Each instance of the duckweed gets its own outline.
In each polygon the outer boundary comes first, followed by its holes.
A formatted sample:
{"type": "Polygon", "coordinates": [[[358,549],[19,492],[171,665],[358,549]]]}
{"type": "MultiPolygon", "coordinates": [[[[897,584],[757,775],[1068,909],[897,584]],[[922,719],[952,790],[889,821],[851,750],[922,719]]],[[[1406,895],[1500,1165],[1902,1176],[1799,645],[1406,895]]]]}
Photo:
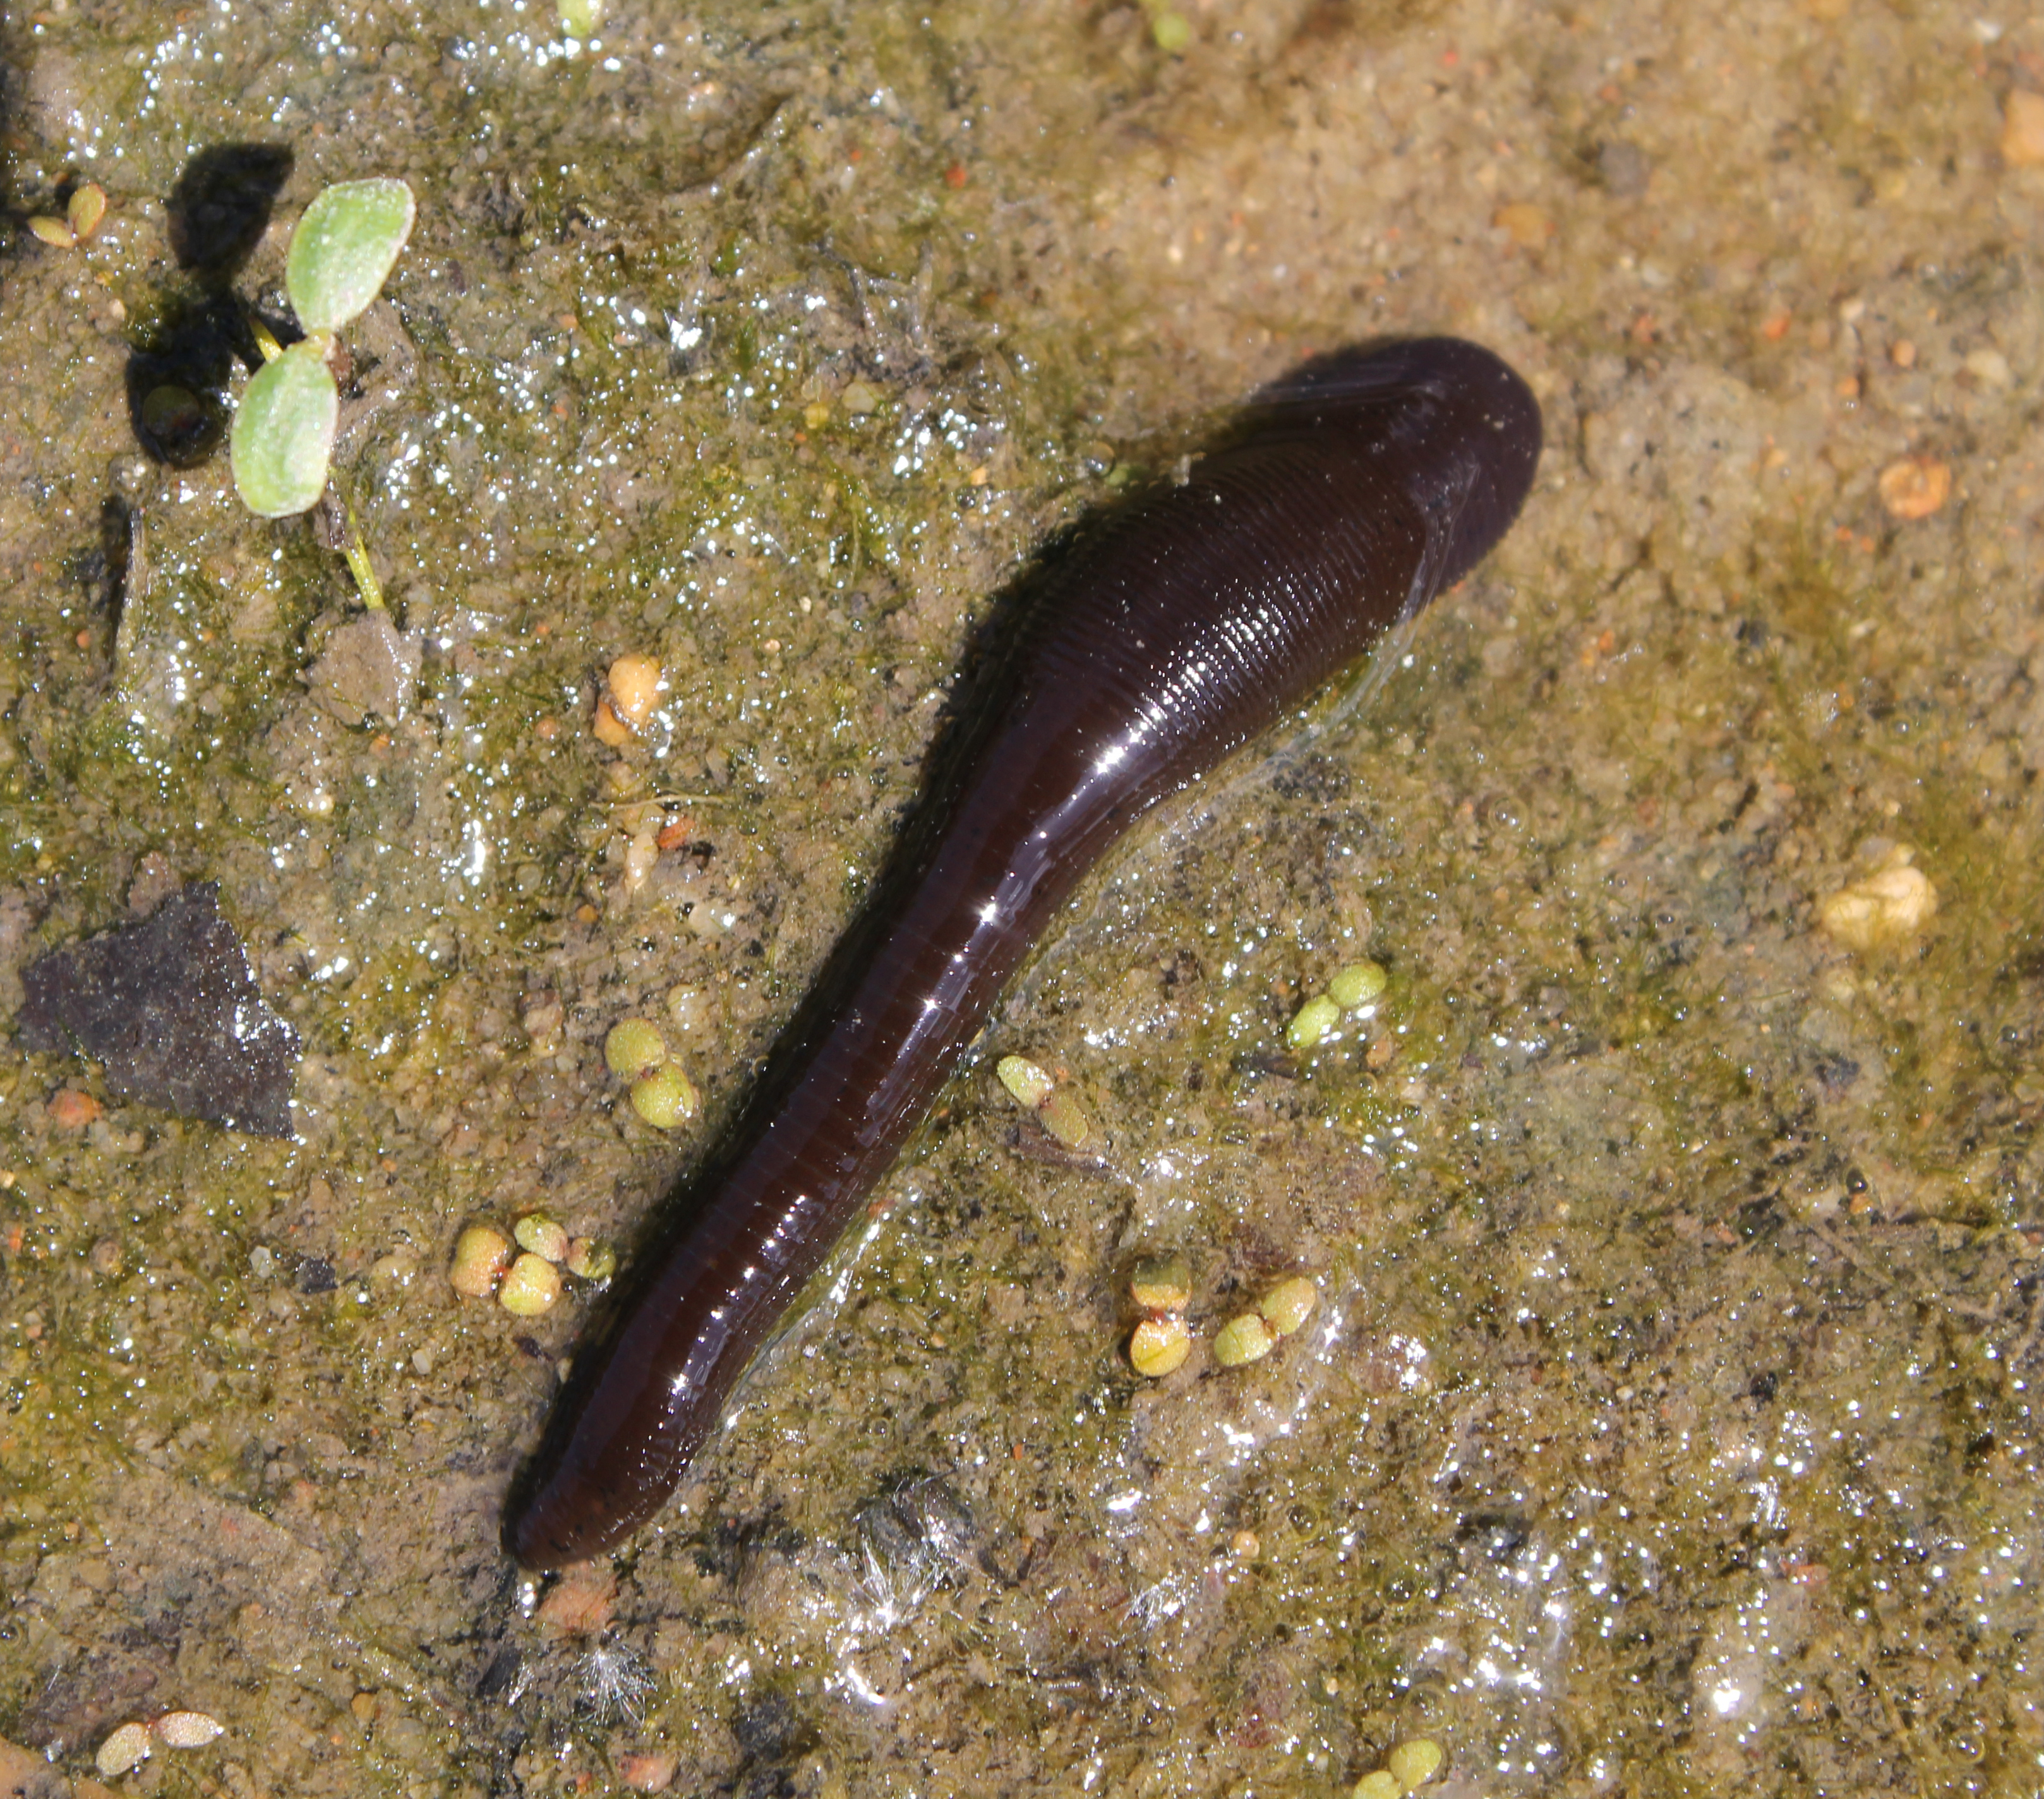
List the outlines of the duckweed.
{"type": "Polygon", "coordinates": [[[611,1072],[626,1080],[635,1079],[666,1063],[667,1052],[663,1038],[656,1026],[645,1018],[634,1017],[624,1020],[613,1027],[606,1036],[604,1048],[605,1062],[611,1072]]]}
{"type": "Polygon", "coordinates": [[[1129,1362],[1137,1372],[1152,1379],[1163,1378],[1183,1365],[1190,1351],[1190,1335],[1182,1318],[1171,1316],[1146,1319],[1138,1324],[1132,1334],[1128,1347],[1129,1362]]]}
{"type": "Polygon", "coordinates": [[[1190,1297],[1190,1272],[1185,1255],[1174,1251],[1143,1257],[1132,1271],[1129,1282],[1130,1295],[1136,1305],[1151,1313],[1168,1313],[1182,1309],[1190,1297]]]}
{"type": "Polygon", "coordinates": [[[96,233],[107,210],[107,198],[103,190],[96,183],[89,183],[81,185],[72,194],[67,208],[67,221],[79,242],[88,241],[96,233]]]}
{"type": "Polygon", "coordinates": [[[1333,1033],[1339,1022],[1340,1008],[1332,998],[1323,994],[1308,1000],[1295,1013],[1287,1029],[1287,1043],[1295,1050],[1308,1050],[1316,1047],[1333,1033]]]}
{"type": "Polygon", "coordinates": [[[519,1219],[514,1225],[513,1236],[519,1247],[556,1264],[564,1262],[568,1255],[571,1242],[566,1229],[546,1213],[532,1213],[519,1219]]]}
{"type": "Polygon", "coordinates": [[[1327,996],[1343,1010],[1354,1010],[1373,1002],[1382,995],[1388,985],[1388,974],[1382,966],[1376,962],[1367,960],[1345,966],[1331,978],[1327,990],[1327,996]]]}
{"type": "Polygon", "coordinates": [[[1020,1055],[1010,1055],[1000,1059],[995,1071],[1004,1086],[1017,1102],[1035,1111],[1047,1132],[1067,1147],[1075,1148],[1086,1142],[1091,1127],[1084,1110],[1068,1091],[1058,1088],[1051,1075],[1037,1064],[1020,1055]]]}
{"type": "Polygon", "coordinates": [[[209,1714],[190,1711],[174,1711],[156,1719],[150,1726],[151,1732],[158,1739],[171,1747],[185,1749],[204,1747],[225,1733],[225,1727],[209,1714]]]}
{"type": "Polygon", "coordinates": [[[609,1245],[587,1237],[574,1237],[568,1247],[566,1265],[570,1273],[582,1279],[597,1283],[609,1280],[615,1273],[618,1260],[615,1251],[609,1245]]]}
{"type": "Polygon", "coordinates": [[[1012,1055],[1000,1059],[996,1069],[997,1077],[1012,1097],[1024,1106],[1039,1109],[1047,1100],[1055,1088],[1051,1076],[1038,1065],[1021,1055],[1012,1055]]]}
{"type": "Polygon", "coordinates": [[[1434,1778],[1445,1762],[1445,1752],[1439,1743],[1430,1739],[1421,1738],[1403,1742],[1394,1747],[1387,1758],[1386,1769],[1402,1790],[1408,1793],[1434,1778]]]}
{"type": "Polygon", "coordinates": [[[132,1722],[119,1726],[105,1739],[96,1753],[94,1762],[101,1776],[111,1780],[131,1770],[149,1756],[152,1748],[145,1725],[132,1722]]]}
{"type": "Polygon", "coordinates": [[[1311,1314],[1317,1303],[1318,1292],[1311,1278],[1299,1274],[1281,1282],[1263,1295],[1257,1307],[1260,1316],[1277,1336],[1288,1336],[1297,1331],[1311,1314]]]}
{"type": "Polygon", "coordinates": [[[700,1104],[697,1089],[689,1078],[673,1063],[667,1063],[639,1078],[631,1089],[631,1102],[636,1113],[646,1124],[661,1130],[672,1129],[694,1117],[700,1104]]]}
{"type": "Polygon", "coordinates": [[[538,1254],[528,1251],[519,1255],[504,1278],[498,1295],[499,1305],[516,1316],[532,1317],[544,1314],[558,1301],[562,1292],[561,1276],[553,1263],[538,1254]]]}
{"type": "Polygon", "coordinates": [[[492,1292],[511,1255],[511,1244],[499,1231],[486,1224],[471,1224],[458,1237],[449,1270],[449,1281],[457,1292],[471,1297],[486,1297],[492,1292]]]}
{"type": "Polygon", "coordinates": [[[1213,1348],[1215,1360],[1222,1367],[1237,1367],[1259,1360],[1269,1355],[1277,1340],[1264,1319],[1258,1313],[1243,1313],[1228,1320],[1216,1336],[1213,1348]]]}
{"type": "Polygon", "coordinates": [[[1039,1110],[1040,1120],[1051,1135],[1069,1148],[1078,1148],[1087,1141],[1092,1132],[1089,1119],[1074,1097],[1066,1091],[1056,1091],[1039,1110]]]}

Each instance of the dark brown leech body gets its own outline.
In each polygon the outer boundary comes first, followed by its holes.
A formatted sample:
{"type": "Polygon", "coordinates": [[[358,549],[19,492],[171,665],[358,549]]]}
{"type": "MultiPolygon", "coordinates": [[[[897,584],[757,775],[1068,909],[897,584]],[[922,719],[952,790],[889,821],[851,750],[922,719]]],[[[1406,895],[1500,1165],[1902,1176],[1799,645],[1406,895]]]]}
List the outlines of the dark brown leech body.
{"type": "Polygon", "coordinates": [[[1245,744],[1482,557],[1512,521],[1529,487],[1541,443],[1538,406],[1521,379],[1491,353],[1454,340],[1425,340],[1322,359],[1262,397],[1239,440],[1194,465],[1189,481],[1134,509],[1059,573],[1024,626],[876,890],[781,1040],[721,1152],[678,1196],[674,1223],[601,1340],[578,1351],[573,1378],[506,1522],[506,1547],[527,1567],[552,1568],[607,1552],[658,1511],[717,1417],[732,1384],[886,1170],[1039,934],[1101,853],[1148,809],[1245,744]]]}

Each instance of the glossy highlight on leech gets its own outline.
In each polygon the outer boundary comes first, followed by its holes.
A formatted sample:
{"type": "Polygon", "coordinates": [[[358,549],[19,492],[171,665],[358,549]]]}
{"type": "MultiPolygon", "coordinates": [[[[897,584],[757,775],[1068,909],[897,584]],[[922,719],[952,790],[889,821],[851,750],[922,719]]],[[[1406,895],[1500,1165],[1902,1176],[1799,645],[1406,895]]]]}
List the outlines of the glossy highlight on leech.
{"type": "Polygon", "coordinates": [[[507,1514],[505,1547],[526,1567],[551,1569],[607,1552],[656,1513],[717,1420],[732,1386],[889,1167],[1016,969],[1081,878],[1139,817],[1243,745],[1475,565],[1510,525],[1529,490],[1541,444],[1539,406],[1523,381],[1494,354],[1462,341],[1435,337],[1320,357],[1258,396],[1231,439],[1193,466],[1186,479],[1112,517],[1042,585],[944,753],[870,900],[831,955],[720,1146],[668,1202],[663,1228],[628,1272],[621,1302],[585,1345],[507,1514]]]}

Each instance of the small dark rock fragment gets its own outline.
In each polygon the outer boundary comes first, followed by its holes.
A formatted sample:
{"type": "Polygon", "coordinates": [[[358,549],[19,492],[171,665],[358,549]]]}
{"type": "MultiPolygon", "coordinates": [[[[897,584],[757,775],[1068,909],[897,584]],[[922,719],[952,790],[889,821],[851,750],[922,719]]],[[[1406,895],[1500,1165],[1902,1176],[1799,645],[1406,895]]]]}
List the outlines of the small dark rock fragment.
{"type": "Polygon", "coordinates": [[[268,1005],[256,985],[240,942],[218,909],[217,883],[187,884],[147,919],[44,956],[24,971],[19,1040],[27,1051],[68,1048],[102,1062],[110,1093],[249,1132],[285,1138],[294,1136],[290,1109],[299,1045],[295,1032],[268,1005]]]}

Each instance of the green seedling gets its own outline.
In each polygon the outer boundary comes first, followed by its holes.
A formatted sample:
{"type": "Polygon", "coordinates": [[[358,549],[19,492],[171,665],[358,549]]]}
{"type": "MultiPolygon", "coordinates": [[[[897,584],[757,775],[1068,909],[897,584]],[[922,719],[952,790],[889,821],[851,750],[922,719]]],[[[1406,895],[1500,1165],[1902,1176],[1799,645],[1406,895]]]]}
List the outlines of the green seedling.
{"type": "MultiPolygon", "coordinates": [[[[305,210],[294,233],[286,258],[286,290],[306,336],[286,350],[258,325],[256,332],[267,361],[245,390],[231,428],[231,459],[236,489],[252,511],[267,517],[286,517],[309,510],[325,491],[339,412],[339,392],[327,360],[336,333],[374,302],[409,235],[417,214],[413,195],[402,179],[376,179],[337,184],[324,190],[305,210]]],[[[349,561],[359,581],[367,565],[351,519],[349,561]]],[[[381,604],[371,577],[363,590],[371,605],[381,604]]]]}
{"type": "Polygon", "coordinates": [[[317,502],[327,484],[331,450],[338,422],[339,394],[325,360],[323,340],[309,337],[266,363],[252,379],[236,414],[230,443],[235,483],[246,505],[260,516],[279,518],[302,513],[317,502]]]}
{"type": "Polygon", "coordinates": [[[287,294],[304,329],[311,336],[331,335],[355,318],[375,300],[409,236],[417,214],[413,195],[405,181],[386,178],[345,183],[327,187],[312,202],[296,227],[287,254],[286,279],[287,294]]]}

